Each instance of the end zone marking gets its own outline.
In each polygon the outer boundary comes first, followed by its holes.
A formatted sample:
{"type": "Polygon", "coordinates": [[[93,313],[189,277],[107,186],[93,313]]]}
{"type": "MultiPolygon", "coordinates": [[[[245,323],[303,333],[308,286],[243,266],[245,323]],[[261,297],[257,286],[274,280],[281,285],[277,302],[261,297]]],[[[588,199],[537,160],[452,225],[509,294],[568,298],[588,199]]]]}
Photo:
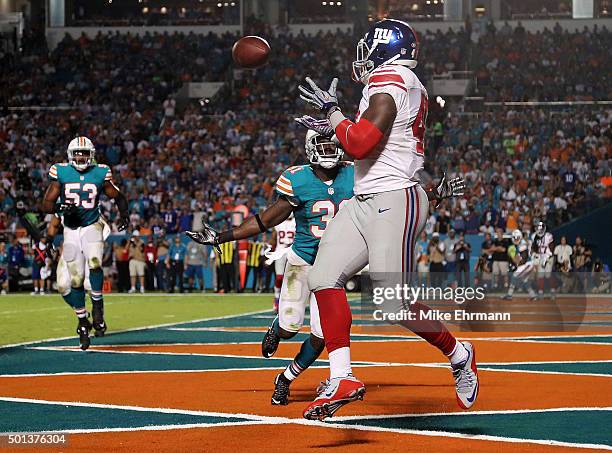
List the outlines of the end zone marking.
{"type": "MultiPolygon", "coordinates": [[[[55,401],[19,398],[0,397],[0,401],[53,405],[118,409],[148,412],[157,412],[171,414],[196,415],[223,417],[238,417],[247,420],[246,422],[230,422],[225,426],[234,426],[247,423],[276,425],[281,424],[296,424],[343,430],[352,430],[382,432],[391,432],[401,434],[408,434],[433,437],[446,437],[475,440],[481,440],[497,442],[520,443],[594,449],[612,450],[612,446],[603,444],[574,443],[541,439],[530,439],[506,437],[489,435],[477,435],[452,432],[375,427],[363,425],[346,425],[339,423],[332,423],[308,420],[297,418],[277,417],[249,414],[211,412],[164,408],[150,408],[139,406],[128,406],[94,403],[55,401]]],[[[164,425],[147,427],[118,429],[118,428],[83,430],[60,430],[65,433],[83,433],[106,432],[135,431],[164,430],[164,425]]],[[[173,428],[168,429],[183,429],[221,426],[221,424],[206,424],[177,425],[173,428]]],[[[474,412],[464,412],[460,414],[474,414],[474,412]]],[[[434,415],[447,415],[445,412],[434,415]]],[[[46,431],[52,433],[56,431],[46,431]]]]}

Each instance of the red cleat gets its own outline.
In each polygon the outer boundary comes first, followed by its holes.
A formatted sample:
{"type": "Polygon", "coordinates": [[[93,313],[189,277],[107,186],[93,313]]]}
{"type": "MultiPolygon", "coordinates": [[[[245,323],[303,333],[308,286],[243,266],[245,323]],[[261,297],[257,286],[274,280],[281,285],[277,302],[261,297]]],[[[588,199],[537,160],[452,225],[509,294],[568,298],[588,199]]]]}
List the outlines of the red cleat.
{"type": "Polygon", "coordinates": [[[337,378],[329,380],[325,386],[320,387],[319,396],[304,410],[303,414],[304,418],[312,420],[322,420],[333,415],[339,408],[355,400],[362,400],[366,391],[364,384],[353,376],[349,376],[344,378],[337,378]]]}

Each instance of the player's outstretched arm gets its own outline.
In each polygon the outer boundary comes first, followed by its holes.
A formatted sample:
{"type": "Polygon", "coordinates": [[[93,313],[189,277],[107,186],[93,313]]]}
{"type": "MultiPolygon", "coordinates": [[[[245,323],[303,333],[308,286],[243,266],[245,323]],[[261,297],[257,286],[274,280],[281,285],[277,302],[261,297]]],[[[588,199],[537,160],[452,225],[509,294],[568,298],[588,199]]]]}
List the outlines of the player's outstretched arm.
{"type": "MultiPolygon", "coordinates": [[[[339,108],[336,92],[338,79],[334,78],[328,90],[323,90],[311,79],[307,76],[306,81],[308,86],[299,85],[300,98],[318,108],[326,117],[346,153],[356,159],[363,159],[370,153],[388,132],[392,126],[397,114],[397,110],[395,102],[391,95],[384,93],[378,93],[370,96],[368,107],[357,122],[353,122],[346,118],[339,108]]],[[[319,131],[318,126],[306,117],[302,117],[298,122],[308,128],[319,131]]]]}
{"type": "Polygon", "coordinates": [[[279,224],[288,218],[294,208],[285,197],[281,197],[276,202],[261,213],[254,216],[249,217],[238,226],[232,229],[218,233],[206,224],[203,232],[197,232],[187,231],[186,234],[193,240],[203,244],[216,245],[235,240],[240,240],[255,236],[279,224]]]}
{"type": "Polygon", "coordinates": [[[104,186],[104,194],[110,198],[114,199],[119,211],[120,218],[117,226],[119,231],[126,229],[129,224],[129,211],[127,198],[125,196],[114,184],[111,179],[110,181],[105,181],[104,186]]]}

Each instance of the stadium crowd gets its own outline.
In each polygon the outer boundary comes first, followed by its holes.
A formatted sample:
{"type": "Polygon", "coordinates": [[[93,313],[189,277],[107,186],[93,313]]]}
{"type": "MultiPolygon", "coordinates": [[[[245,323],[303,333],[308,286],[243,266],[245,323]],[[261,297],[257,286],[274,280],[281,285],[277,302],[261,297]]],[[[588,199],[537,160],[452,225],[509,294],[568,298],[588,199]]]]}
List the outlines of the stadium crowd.
{"type": "MultiPolygon", "coordinates": [[[[47,184],[46,174],[51,163],[64,161],[68,139],[80,133],[94,139],[98,161],[111,165],[114,178],[130,200],[130,228],[142,236],[179,233],[193,226],[195,212],[223,224],[235,206],[244,205],[256,212],[272,200],[275,179],[286,166],[304,161],[303,132],[292,119],[307,110],[296,94],[296,87],[307,75],[325,84],[334,75],[340,75],[339,92],[348,113],[354,110],[362,89],[349,79],[355,39],[351,34],[339,32],[315,37],[282,35],[274,38],[272,63],[257,71],[231,71],[229,50],[236,36],[148,34],[140,36],[113,34],[64,40],[49,54],[42,42],[23,47],[30,50],[23,56],[4,55],[0,105],[22,108],[2,112],[0,119],[0,230],[12,234],[21,229],[15,212],[19,201],[34,212],[47,184]],[[229,81],[231,87],[203,105],[193,103],[178,105],[172,96],[185,81],[229,81]]],[[[599,178],[610,174],[610,110],[600,109],[557,111],[542,110],[514,111],[506,108],[474,116],[433,114],[428,133],[427,181],[443,172],[465,174],[471,191],[465,199],[445,203],[441,210],[432,213],[426,232],[444,234],[452,227],[458,234],[491,232],[496,228],[529,230],[535,218],[546,218],[550,225],[568,221],[608,195],[599,178]]],[[[487,59],[486,68],[478,73],[480,89],[499,93],[503,100],[519,92],[521,99],[561,99],[578,94],[576,72],[551,58],[550,68],[528,47],[538,45],[542,53],[560,56],[571,42],[586,44],[574,64],[588,65],[581,91],[593,97],[609,97],[601,46],[610,37],[607,30],[577,34],[556,42],[549,32],[531,35],[513,30],[510,39],[500,30],[490,37],[503,52],[484,40],[482,53],[487,59]],[[508,47],[514,39],[524,43],[521,59],[525,78],[508,79],[509,65],[518,63],[508,47]]],[[[437,32],[422,35],[421,65],[416,69],[424,84],[432,74],[464,68],[469,42],[466,32],[437,32]]],[[[103,211],[111,220],[115,214],[110,201],[102,200],[103,211]]]]}

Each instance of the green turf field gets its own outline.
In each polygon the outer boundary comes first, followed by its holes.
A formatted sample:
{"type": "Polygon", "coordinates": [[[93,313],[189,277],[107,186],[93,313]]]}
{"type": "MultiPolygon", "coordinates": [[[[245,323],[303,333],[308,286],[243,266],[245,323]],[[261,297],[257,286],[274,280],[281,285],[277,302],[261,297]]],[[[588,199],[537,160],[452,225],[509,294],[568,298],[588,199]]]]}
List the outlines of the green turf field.
{"type": "MultiPolygon", "coordinates": [[[[272,294],[246,294],[234,295],[196,294],[172,295],[151,293],[143,295],[110,294],[105,296],[105,316],[109,332],[119,330],[229,315],[272,308],[272,294]]],[[[41,296],[32,296],[24,294],[0,296],[0,345],[11,344],[44,339],[75,335],[76,319],[72,311],[57,294],[41,296]]]]}

